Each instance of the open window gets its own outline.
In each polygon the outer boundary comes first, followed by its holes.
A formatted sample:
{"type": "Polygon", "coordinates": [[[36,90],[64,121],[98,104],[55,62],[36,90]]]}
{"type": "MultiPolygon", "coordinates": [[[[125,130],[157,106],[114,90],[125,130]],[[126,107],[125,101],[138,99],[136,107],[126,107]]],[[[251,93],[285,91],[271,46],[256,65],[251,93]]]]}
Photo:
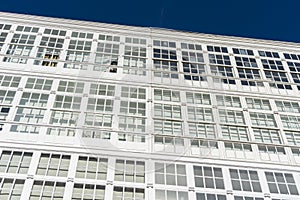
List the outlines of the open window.
{"type": "Polygon", "coordinates": [[[118,61],[116,60],[112,60],[111,62],[111,66],[109,68],[109,72],[112,73],[117,73],[117,67],[116,67],[118,63],[118,61]]]}

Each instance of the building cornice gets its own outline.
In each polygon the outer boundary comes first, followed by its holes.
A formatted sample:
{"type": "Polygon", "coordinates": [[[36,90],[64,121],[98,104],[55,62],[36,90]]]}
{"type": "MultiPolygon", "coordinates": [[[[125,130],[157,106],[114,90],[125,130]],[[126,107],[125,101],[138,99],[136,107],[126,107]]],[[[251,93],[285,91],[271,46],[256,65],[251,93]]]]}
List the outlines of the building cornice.
{"type": "Polygon", "coordinates": [[[266,48],[271,49],[282,51],[289,51],[300,52],[300,44],[298,43],[277,41],[272,40],[258,39],[248,38],[233,36],[228,36],[181,31],[169,29],[149,27],[130,26],[126,25],[113,24],[97,22],[59,18],[20,14],[4,12],[0,12],[0,21],[7,21],[12,23],[29,24],[45,27],[48,26],[55,28],[65,29],[72,30],[76,29],[80,30],[84,30],[93,32],[97,32],[101,31],[111,33],[126,35],[132,35],[144,37],[157,38],[155,37],[170,39],[177,41],[184,41],[182,40],[197,42],[207,44],[215,44],[237,46],[241,46],[264,49],[266,48]]]}

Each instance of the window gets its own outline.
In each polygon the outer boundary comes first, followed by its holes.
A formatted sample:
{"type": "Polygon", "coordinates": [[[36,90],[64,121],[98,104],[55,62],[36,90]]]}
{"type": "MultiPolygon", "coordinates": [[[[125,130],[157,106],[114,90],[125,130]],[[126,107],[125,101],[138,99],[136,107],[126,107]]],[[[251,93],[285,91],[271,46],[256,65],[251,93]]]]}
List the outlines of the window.
{"type": "Polygon", "coordinates": [[[165,101],[179,102],[180,100],[180,93],[179,91],[169,90],[158,89],[154,89],[154,100],[165,101]]]}
{"type": "Polygon", "coordinates": [[[173,61],[155,60],[153,62],[155,70],[154,71],[154,76],[156,77],[167,78],[171,78],[178,79],[178,69],[177,62],[173,61]]]}
{"type": "Polygon", "coordinates": [[[13,200],[14,199],[20,199],[23,189],[25,181],[26,180],[16,179],[0,178],[0,199],[6,200],[7,199],[13,200]]]}
{"type": "Polygon", "coordinates": [[[188,123],[189,129],[189,135],[193,137],[206,138],[216,138],[215,125],[211,124],[197,123],[188,123]]]}
{"type": "Polygon", "coordinates": [[[1,50],[3,46],[5,41],[8,34],[9,33],[0,32],[0,50],[1,50]]]}
{"type": "Polygon", "coordinates": [[[260,74],[260,70],[256,69],[251,69],[237,68],[238,72],[239,78],[241,78],[241,84],[243,85],[254,86],[258,86],[262,87],[264,86],[262,82],[257,82],[260,80],[262,79],[260,74]],[[259,80],[257,81],[254,80],[259,80]],[[251,81],[252,79],[253,81],[251,81]]]}
{"type": "MultiPolygon", "coordinates": [[[[119,44],[105,43],[98,43],[97,52],[106,53],[115,54],[119,54],[119,44]]],[[[136,50],[134,47],[130,46],[125,46],[125,55],[130,55],[134,54],[135,56],[139,56],[144,55],[141,57],[145,57],[144,52],[145,54],[146,50],[145,48],[141,48],[137,47],[136,50]]]]}
{"type": "Polygon", "coordinates": [[[289,173],[270,172],[265,172],[266,177],[270,192],[271,193],[287,194],[294,195],[299,195],[298,192],[297,188],[293,175],[289,173]]]}
{"type": "Polygon", "coordinates": [[[260,113],[250,112],[250,116],[251,120],[253,126],[272,127],[277,127],[273,114],[260,113]]]}
{"type": "Polygon", "coordinates": [[[281,120],[284,128],[293,129],[295,129],[300,130],[300,116],[283,115],[280,115],[281,120]]]}
{"type": "Polygon", "coordinates": [[[120,104],[120,114],[129,115],[142,116],[146,116],[146,104],[141,102],[127,101],[121,101],[120,104]]]}
{"type": "Polygon", "coordinates": [[[273,60],[261,59],[262,63],[264,69],[273,70],[284,70],[283,66],[281,61],[277,60],[273,60]]]}
{"type": "Polygon", "coordinates": [[[79,116],[79,113],[74,112],[64,111],[53,110],[51,113],[50,124],[56,125],[67,126],[71,126],[73,127],[77,125],[77,121],[79,116]]]}
{"type": "MultiPolygon", "coordinates": [[[[282,72],[272,71],[265,71],[266,78],[270,80],[271,81],[285,83],[289,82],[287,77],[286,73],[282,72]]],[[[270,82],[272,83],[268,83],[270,84],[270,87],[272,87],[280,89],[287,89],[292,90],[291,85],[286,84],[274,83],[270,82]]]]}
{"type": "Polygon", "coordinates": [[[10,107],[0,105],[0,120],[4,120],[5,121],[7,116],[8,116],[10,109],[10,107]]]}
{"type": "Polygon", "coordinates": [[[219,109],[219,115],[221,124],[222,123],[227,123],[238,124],[242,125],[246,123],[245,122],[244,118],[243,113],[242,111],[228,110],[223,109],[219,109]]]}
{"type": "Polygon", "coordinates": [[[51,29],[46,28],[44,31],[44,34],[54,35],[59,36],[65,36],[66,35],[66,31],[63,30],[51,29]]]}
{"type": "Polygon", "coordinates": [[[54,80],[46,79],[32,78],[28,78],[26,83],[25,88],[30,89],[47,90],[51,90],[52,85],[53,81],[54,80]]]}
{"type": "MultiPolygon", "coordinates": [[[[300,63],[296,62],[287,62],[288,65],[292,76],[294,82],[296,83],[300,83],[300,63]]],[[[299,86],[297,86],[298,88],[299,91],[299,86]]]]}
{"type": "Polygon", "coordinates": [[[107,158],[91,157],[83,156],[79,156],[79,159],[77,164],[76,173],[76,178],[89,179],[106,180],[107,174],[108,160],[107,158]]]}
{"type": "Polygon", "coordinates": [[[227,47],[215,46],[207,46],[207,50],[211,52],[217,52],[228,53],[227,47]]]}
{"type": "Polygon", "coordinates": [[[45,111],[46,110],[40,109],[30,108],[26,108],[18,107],[14,120],[14,121],[18,122],[29,123],[35,123],[37,124],[42,123],[44,117],[45,111]]]}
{"type": "Polygon", "coordinates": [[[63,68],[74,69],[83,70],[87,70],[89,67],[90,66],[86,64],[74,63],[64,63],[64,64],[63,68]]]}
{"type": "Polygon", "coordinates": [[[270,71],[265,71],[266,78],[272,81],[285,82],[289,82],[287,76],[286,77],[286,73],[282,72],[270,71]]]}
{"type": "MultiPolygon", "coordinates": [[[[298,84],[298,83],[300,83],[300,74],[298,73],[291,73],[292,77],[294,82],[298,84]]],[[[299,84],[298,86],[297,84],[298,91],[299,89],[300,91],[299,87],[300,88],[299,84]]]]}
{"type": "Polygon", "coordinates": [[[253,129],[254,134],[255,138],[256,141],[264,143],[280,144],[282,143],[281,140],[280,135],[278,130],[264,129],[253,129]]]}
{"type": "Polygon", "coordinates": [[[63,136],[74,137],[76,132],[76,130],[75,129],[61,128],[48,128],[46,134],[48,135],[59,136],[63,136]]]}
{"type": "Polygon", "coordinates": [[[28,59],[27,59],[30,54],[31,50],[32,50],[33,46],[21,45],[14,44],[10,44],[8,47],[7,52],[6,50],[6,55],[11,55],[13,56],[5,57],[3,58],[3,62],[10,62],[15,63],[26,64],[28,59]]]}
{"type": "Polygon", "coordinates": [[[113,192],[113,200],[125,200],[129,199],[139,200],[144,200],[145,198],[145,193],[144,189],[140,188],[124,187],[115,186],[113,192]]]}
{"type": "Polygon", "coordinates": [[[33,45],[36,37],[35,35],[22,34],[18,34],[16,32],[13,36],[12,40],[11,38],[11,43],[20,44],[26,45],[25,44],[29,45],[33,45]]]}
{"type": "Polygon", "coordinates": [[[200,104],[207,105],[211,105],[211,101],[210,94],[199,93],[193,92],[186,92],[186,97],[187,103],[200,104]]]}
{"type": "Polygon", "coordinates": [[[287,159],[286,153],[284,149],[285,148],[280,146],[266,145],[258,145],[259,155],[261,160],[263,160],[277,162],[285,163],[288,162],[288,157],[287,159]]]}
{"type": "Polygon", "coordinates": [[[221,126],[222,134],[222,135],[224,139],[240,141],[249,141],[249,137],[247,132],[247,128],[246,127],[230,126],[223,126],[225,125],[221,126]]]}
{"type": "Polygon", "coordinates": [[[291,72],[300,72],[300,63],[298,62],[287,62],[288,65],[291,72]]]}
{"type": "Polygon", "coordinates": [[[211,64],[226,65],[231,65],[231,62],[229,56],[225,55],[217,54],[209,54],[209,63],[211,64]]]}
{"type": "MultiPolygon", "coordinates": [[[[154,75],[155,77],[166,78],[171,78],[178,79],[178,72],[177,59],[176,50],[167,49],[167,48],[162,49],[158,48],[154,48],[153,51],[153,59],[154,69],[155,67],[154,75]]],[[[170,47],[174,47],[175,49],[175,43],[171,42],[163,41],[158,41],[154,40],[154,46],[170,47]]]]}
{"type": "Polygon", "coordinates": [[[187,186],[186,168],[185,165],[180,164],[162,163],[157,163],[156,161],[155,166],[155,183],[158,184],[174,185],[181,186],[187,186]]]}
{"type": "Polygon", "coordinates": [[[295,160],[295,161],[297,164],[300,163],[300,149],[296,147],[297,148],[291,148],[292,154],[295,160]]]}
{"type": "Polygon", "coordinates": [[[300,107],[298,103],[299,102],[286,101],[282,101],[276,100],[275,102],[277,107],[280,112],[287,112],[296,113],[300,113],[300,107]]]}
{"type": "Polygon", "coordinates": [[[100,40],[112,41],[116,42],[120,42],[120,37],[119,36],[105,35],[100,34],[98,38],[100,40]]]}
{"type": "Polygon", "coordinates": [[[286,59],[295,60],[300,60],[300,55],[285,53],[284,52],[284,56],[286,59]]]}
{"type": "MultiPolygon", "coordinates": [[[[264,200],[264,198],[262,197],[256,197],[242,196],[234,196],[234,200],[264,200]]],[[[272,200],[274,200],[273,198],[272,200]]]]}
{"type": "Polygon", "coordinates": [[[122,86],[121,91],[121,97],[127,98],[140,99],[146,99],[146,88],[140,88],[132,87],[122,86]]]}
{"type": "Polygon", "coordinates": [[[83,98],[79,97],[63,95],[56,95],[55,101],[53,107],[56,108],[67,109],[78,110],[80,109],[81,99],[83,98]]]}
{"type": "Polygon", "coordinates": [[[300,132],[285,131],[286,139],[287,137],[288,144],[293,145],[300,146],[300,132]]]}
{"type": "Polygon", "coordinates": [[[63,47],[64,39],[55,37],[49,37],[43,36],[40,43],[40,46],[54,48],[61,48],[63,47]]]}
{"type": "Polygon", "coordinates": [[[44,199],[54,200],[55,199],[63,199],[65,187],[65,183],[60,182],[44,181],[39,181],[35,180],[31,191],[29,200],[44,199]]]}
{"type": "Polygon", "coordinates": [[[231,142],[224,142],[226,157],[230,158],[241,159],[254,159],[254,156],[253,151],[251,146],[252,145],[247,143],[231,142]]]}
{"type": "Polygon", "coordinates": [[[235,60],[238,67],[249,67],[258,68],[258,66],[256,62],[255,58],[241,57],[235,56],[235,60]]]}
{"type": "Polygon", "coordinates": [[[278,53],[276,52],[262,51],[258,51],[259,55],[262,57],[276,58],[280,58],[278,53]]]}
{"type": "Polygon", "coordinates": [[[231,181],[233,189],[234,190],[242,191],[257,192],[262,192],[260,184],[258,175],[256,171],[249,170],[235,169],[229,169],[230,173],[231,181]]]}
{"type": "Polygon", "coordinates": [[[78,32],[74,32],[74,30],[71,35],[71,37],[78,38],[89,39],[93,39],[93,34],[91,33],[78,32]]]}
{"type": "Polygon", "coordinates": [[[223,78],[221,79],[223,83],[230,84],[235,84],[235,80],[232,78],[234,77],[232,67],[218,66],[211,65],[210,67],[212,75],[215,76],[213,81],[217,83],[221,82],[220,81],[219,77],[230,77],[227,79],[228,78],[223,78]]]}
{"type": "Polygon", "coordinates": [[[212,110],[211,108],[193,107],[189,106],[187,107],[188,115],[188,120],[199,121],[208,121],[212,122],[213,121],[213,117],[212,110]]]}
{"type": "Polygon", "coordinates": [[[85,113],[85,125],[89,126],[102,127],[111,127],[112,125],[112,115],[110,114],[103,114],[85,113]]]}
{"type": "Polygon", "coordinates": [[[11,104],[14,98],[16,92],[14,91],[4,90],[0,90],[0,103],[3,104],[11,104]]]}
{"type": "Polygon", "coordinates": [[[32,153],[28,152],[10,151],[3,150],[0,159],[0,172],[7,173],[14,173],[27,174],[30,164],[32,156],[32,153]]]}
{"type": "Polygon", "coordinates": [[[9,47],[7,51],[6,52],[7,55],[23,56],[25,57],[26,56],[28,57],[29,56],[31,51],[33,47],[31,46],[15,45],[9,45],[9,47]]]}
{"type": "Polygon", "coordinates": [[[137,44],[146,45],[146,39],[139,38],[135,38],[127,37],[125,39],[125,43],[137,44]]]}
{"type": "Polygon", "coordinates": [[[99,185],[87,184],[83,184],[75,183],[74,186],[72,196],[72,200],[88,200],[92,199],[99,200],[104,200],[105,194],[105,186],[99,185]]]}
{"type": "Polygon", "coordinates": [[[190,140],[192,153],[193,155],[209,157],[213,156],[217,157],[215,156],[219,157],[220,155],[218,143],[218,141],[214,140],[198,139],[190,140]]]}
{"type": "Polygon", "coordinates": [[[95,63],[102,64],[112,65],[112,62],[116,62],[116,66],[118,64],[119,50],[120,45],[118,43],[108,42],[98,42],[96,52],[95,63]]]}
{"type": "Polygon", "coordinates": [[[39,60],[35,60],[34,63],[36,65],[48,66],[55,67],[57,66],[58,62],[57,62],[60,57],[64,42],[64,40],[63,38],[53,37],[49,37],[43,36],[41,40],[40,45],[42,47],[39,47],[36,56],[37,58],[41,58],[39,60]]]}
{"type": "Polygon", "coordinates": [[[0,86],[7,87],[16,87],[14,88],[18,87],[21,79],[21,77],[15,76],[4,75],[0,75],[0,86]]]}
{"type": "Polygon", "coordinates": [[[221,168],[204,166],[193,166],[194,170],[195,186],[197,187],[206,188],[221,189],[225,189],[224,184],[222,170],[221,168]]]}
{"type": "Polygon", "coordinates": [[[123,67],[123,73],[127,74],[140,75],[145,76],[146,74],[146,58],[134,57],[124,56],[123,67]]]}
{"type": "Polygon", "coordinates": [[[235,96],[229,96],[221,95],[217,95],[216,97],[217,101],[217,105],[219,106],[232,107],[240,108],[242,107],[241,105],[240,98],[235,96]]]}
{"type": "Polygon", "coordinates": [[[48,176],[54,176],[67,177],[68,175],[68,171],[71,157],[70,155],[54,154],[42,153],[40,157],[40,158],[36,173],[37,175],[48,176]]]}
{"type": "Polygon", "coordinates": [[[70,42],[68,48],[68,49],[73,50],[79,50],[90,51],[91,49],[92,42],[91,41],[75,40],[70,40],[70,42]]]}
{"type": "Polygon", "coordinates": [[[119,129],[128,131],[141,132],[145,132],[146,124],[146,118],[137,117],[125,116],[119,116],[119,129]]]}
{"type": "Polygon", "coordinates": [[[183,70],[185,74],[184,75],[185,80],[203,81],[206,81],[206,77],[204,76],[206,72],[205,67],[205,65],[203,64],[187,63],[183,63],[183,70]]]}
{"type": "Polygon", "coordinates": [[[155,192],[155,200],[172,200],[170,199],[178,200],[176,199],[181,200],[186,200],[190,199],[188,197],[188,192],[176,191],[166,190],[162,190],[156,189],[155,192]]]}
{"type": "Polygon", "coordinates": [[[125,45],[125,51],[124,55],[127,56],[133,56],[142,57],[146,57],[146,49],[145,47],[133,46],[125,45]]]}
{"type": "Polygon", "coordinates": [[[21,31],[26,32],[30,32],[37,33],[38,32],[38,28],[34,27],[22,26],[17,26],[16,32],[17,31],[23,32],[21,31]]]}
{"type": "MultiPolygon", "coordinates": [[[[154,106],[154,116],[156,117],[160,117],[165,119],[166,118],[170,118],[181,119],[181,106],[178,105],[162,104],[155,103],[154,106]]],[[[122,106],[122,101],[121,104],[122,106]]]]}
{"type": "Polygon", "coordinates": [[[12,125],[10,131],[13,132],[21,133],[34,134],[39,134],[40,132],[40,127],[38,126],[28,125],[24,125],[21,124],[17,125],[12,125]]]}
{"type": "Polygon", "coordinates": [[[182,56],[183,62],[194,63],[204,63],[204,61],[203,54],[198,52],[188,51],[182,51],[182,56]]]}
{"type": "Polygon", "coordinates": [[[0,24],[0,30],[5,30],[6,31],[11,29],[11,25],[9,24],[0,24]]]}
{"type": "Polygon", "coordinates": [[[182,138],[175,137],[159,136],[155,136],[154,139],[155,147],[154,145],[155,151],[174,152],[172,153],[183,152],[184,150],[184,139],[182,138]]]}
{"type": "Polygon", "coordinates": [[[226,197],[226,195],[215,194],[203,193],[197,193],[196,196],[197,200],[224,200],[228,199],[226,197]]]}
{"type": "Polygon", "coordinates": [[[196,50],[200,50],[198,51],[202,50],[202,49],[201,45],[189,43],[181,43],[181,48],[183,49],[196,50]]]}
{"type": "Polygon", "coordinates": [[[254,55],[253,50],[237,48],[233,48],[233,53],[235,54],[246,55],[253,56],[254,55]]]}
{"type": "Polygon", "coordinates": [[[172,48],[176,48],[176,43],[174,42],[166,41],[154,40],[153,43],[154,46],[167,47],[172,48]]]}
{"type": "Polygon", "coordinates": [[[111,136],[112,135],[108,132],[95,130],[85,130],[87,129],[83,130],[82,135],[83,138],[95,138],[99,139],[110,140],[111,136]]]}
{"type": "Polygon", "coordinates": [[[90,91],[89,93],[93,95],[97,95],[110,96],[114,96],[115,94],[115,87],[114,85],[100,84],[96,84],[92,83],[90,87],[90,91]]]}
{"type": "Polygon", "coordinates": [[[160,120],[154,119],[154,133],[158,134],[169,135],[183,135],[182,121],[168,120],[160,120]]]}
{"type": "Polygon", "coordinates": [[[118,133],[118,140],[121,141],[128,142],[141,143],[145,143],[146,141],[145,135],[136,134],[124,133],[118,133]]]}
{"type": "Polygon", "coordinates": [[[101,112],[110,113],[113,111],[114,104],[114,100],[107,99],[93,98],[88,98],[87,111],[97,112],[101,112]]]}
{"type": "Polygon", "coordinates": [[[3,62],[8,62],[22,64],[26,64],[27,63],[27,59],[18,57],[4,57],[3,60],[3,62]]]}
{"type": "Polygon", "coordinates": [[[34,93],[27,92],[23,92],[19,105],[27,106],[42,107],[46,107],[49,97],[49,95],[48,94],[34,93]]]}
{"type": "Polygon", "coordinates": [[[90,54],[89,52],[77,51],[72,51],[68,50],[67,52],[66,59],[68,61],[79,62],[83,62],[87,63],[89,60],[90,54]]]}
{"type": "Polygon", "coordinates": [[[201,50],[201,46],[192,44],[181,43],[181,46],[183,46],[185,50],[182,50],[182,54],[183,70],[185,73],[185,75],[184,76],[186,80],[206,80],[206,77],[204,76],[200,76],[200,74],[205,74],[205,68],[204,64],[198,64],[200,63],[204,63],[204,61],[203,54],[198,51],[191,51],[194,50],[201,50]]]}
{"type": "Polygon", "coordinates": [[[141,161],[125,160],[121,160],[117,159],[116,161],[115,172],[115,181],[122,181],[129,182],[144,183],[145,181],[145,163],[141,161]]]}
{"type": "Polygon", "coordinates": [[[271,106],[270,105],[269,100],[263,99],[250,98],[246,98],[247,105],[249,109],[264,110],[271,110],[271,106]]]}

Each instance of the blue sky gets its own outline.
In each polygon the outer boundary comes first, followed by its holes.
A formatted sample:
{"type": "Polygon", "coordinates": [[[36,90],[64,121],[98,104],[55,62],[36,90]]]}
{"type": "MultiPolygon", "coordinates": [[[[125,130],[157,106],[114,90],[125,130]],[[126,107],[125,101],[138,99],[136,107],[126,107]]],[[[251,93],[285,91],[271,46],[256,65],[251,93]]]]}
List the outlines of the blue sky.
{"type": "Polygon", "coordinates": [[[0,4],[0,11],[12,12],[56,17],[94,21],[129,25],[133,25],[151,27],[159,27],[172,29],[206,33],[247,37],[267,39],[296,42],[300,43],[300,28],[299,24],[300,14],[299,10],[300,4],[300,0],[250,0],[184,0],[180,1],[172,0],[157,0],[145,1],[141,0],[115,1],[111,0],[107,1],[102,0],[53,0],[49,1],[37,0],[2,0],[0,4]]]}

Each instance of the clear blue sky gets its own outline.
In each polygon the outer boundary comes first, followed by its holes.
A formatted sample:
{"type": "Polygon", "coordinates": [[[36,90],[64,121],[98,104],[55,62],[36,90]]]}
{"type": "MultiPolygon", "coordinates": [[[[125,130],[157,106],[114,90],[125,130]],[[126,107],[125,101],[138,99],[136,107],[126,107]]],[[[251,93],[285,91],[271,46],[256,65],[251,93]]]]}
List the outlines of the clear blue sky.
{"type": "Polygon", "coordinates": [[[215,0],[183,0],[179,1],[175,0],[130,0],[126,1],[116,0],[52,0],[48,1],[40,0],[1,0],[0,7],[0,11],[20,13],[85,20],[129,25],[133,25],[151,27],[158,27],[196,32],[257,38],[296,42],[300,43],[300,27],[299,23],[300,15],[300,0],[215,0]]]}

